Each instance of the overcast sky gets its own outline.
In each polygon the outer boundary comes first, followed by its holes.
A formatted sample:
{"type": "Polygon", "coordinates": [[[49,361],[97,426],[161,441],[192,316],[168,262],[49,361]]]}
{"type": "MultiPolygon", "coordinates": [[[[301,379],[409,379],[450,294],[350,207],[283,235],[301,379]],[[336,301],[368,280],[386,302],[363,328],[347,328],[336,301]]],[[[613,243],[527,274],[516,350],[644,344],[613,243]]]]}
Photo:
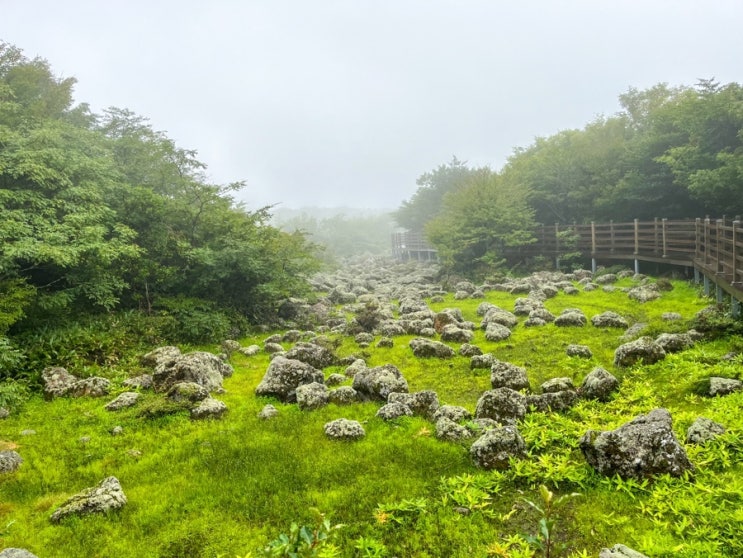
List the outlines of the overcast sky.
{"type": "Polygon", "coordinates": [[[631,87],[643,89],[655,84],[694,85],[698,78],[714,78],[722,83],[743,82],[743,0],[217,0],[0,0],[0,39],[22,48],[27,56],[47,58],[57,76],[77,78],[76,101],[89,103],[95,113],[110,106],[132,109],[185,148],[197,150],[214,184],[245,180],[249,186],[240,196],[252,208],[279,203],[281,207],[326,206],[394,208],[415,192],[417,177],[454,157],[499,170],[515,147],[526,147],[537,137],[583,126],[599,115],[611,115],[620,110],[617,97],[631,87]]]}

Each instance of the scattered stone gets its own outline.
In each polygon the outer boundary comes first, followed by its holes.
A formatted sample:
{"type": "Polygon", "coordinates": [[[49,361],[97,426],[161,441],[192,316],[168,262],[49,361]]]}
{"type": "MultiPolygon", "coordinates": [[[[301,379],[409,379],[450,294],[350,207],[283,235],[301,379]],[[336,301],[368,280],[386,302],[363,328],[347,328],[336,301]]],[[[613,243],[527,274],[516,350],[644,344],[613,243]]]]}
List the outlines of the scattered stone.
{"type": "Polygon", "coordinates": [[[21,437],[22,436],[31,436],[36,435],[36,431],[32,429],[25,429],[20,432],[21,437]]]}
{"type": "Polygon", "coordinates": [[[309,364],[319,370],[334,365],[337,361],[336,355],[328,348],[320,344],[314,343],[300,342],[296,344],[286,353],[285,358],[297,360],[309,364]]]}
{"type": "Polygon", "coordinates": [[[559,327],[581,327],[586,325],[587,319],[585,315],[581,310],[574,308],[569,308],[562,311],[560,315],[555,318],[554,324],[559,327]]]}
{"type": "Polygon", "coordinates": [[[506,339],[511,336],[511,330],[503,324],[493,322],[487,325],[485,332],[485,337],[488,341],[495,342],[501,341],[506,339]]]}
{"type": "Polygon", "coordinates": [[[354,377],[353,384],[353,388],[358,392],[359,396],[362,400],[376,400],[387,401],[390,393],[396,392],[407,393],[409,390],[407,382],[398,368],[391,364],[387,364],[382,366],[366,369],[357,373],[354,377]]]}
{"type": "Polygon", "coordinates": [[[726,430],[724,426],[710,419],[702,417],[698,417],[694,422],[687,430],[686,443],[691,444],[702,444],[717,437],[721,434],[724,434],[726,430]]]}
{"type": "Polygon", "coordinates": [[[236,340],[226,339],[221,344],[221,348],[222,352],[226,354],[228,358],[234,353],[239,351],[241,347],[240,343],[236,340]]]}
{"type": "Polygon", "coordinates": [[[548,325],[546,321],[540,318],[536,317],[530,317],[522,324],[526,327],[536,327],[548,325]]]}
{"type": "Polygon", "coordinates": [[[0,474],[12,473],[18,470],[23,461],[22,457],[15,450],[5,450],[0,452],[0,474]]]}
{"type": "Polygon", "coordinates": [[[461,356],[468,357],[478,356],[483,354],[481,349],[476,345],[471,344],[467,343],[463,343],[460,347],[458,352],[461,356]]]}
{"type": "Polygon", "coordinates": [[[477,466],[486,469],[504,470],[510,468],[510,458],[526,458],[526,446],[516,426],[505,426],[488,430],[471,445],[470,454],[477,466]]]}
{"type": "Polygon", "coordinates": [[[436,392],[431,390],[425,390],[412,393],[407,393],[393,392],[388,395],[388,403],[392,403],[399,402],[409,407],[415,415],[421,416],[428,419],[432,419],[439,406],[439,400],[436,392]]]}
{"type": "Polygon", "coordinates": [[[365,432],[361,424],[357,421],[343,418],[339,418],[324,425],[324,431],[326,436],[331,439],[351,441],[360,439],[365,436],[365,432]]]}
{"type": "Polygon", "coordinates": [[[562,391],[575,390],[575,387],[572,379],[568,377],[558,377],[546,381],[540,386],[542,393],[554,393],[562,391]]]}
{"type": "Polygon", "coordinates": [[[4,407],[0,407],[0,420],[7,418],[10,416],[10,410],[4,407]]]}
{"type": "Polygon", "coordinates": [[[431,357],[438,358],[449,358],[454,356],[455,354],[454,350],[449,346],[437,341],[419,337],[411,340],[409,344],[415,356],[421,358],[427,358],[431,357]]]}
{"type": "Polygon", "coordinates": [[[518,324],[518,319],[513,313],[495,306],[490,308],[484,316],[481,322],[481,328],[486,330],[489,324],[496,323],[504,326],[510,329],[514,327],[518,324]]]}
{"type": "Polygon", "coordinates": [[[578,394],[574,389],[562,390],[564,391],[549,392],[538,395],[528,395],[526,398],[526,404],[527,408],[532,408],[538,412],[563,412],[574,406],[578,399],[578,394]]]}
{"type": "Polygon", "coordinates": [[[143,374],[138,376],[126,379],[122,383],[123,386],[132,389],[140,388],[143,389],[148,389],[152,387],[152,375],[148,374],[143,374]]]}
{"type": "Polygon", "coordinates": [[[118,436],[123,434],[123,427],[119,425],[115,426],[111,429],[111,435],[114,436],[118,436]]]}
{"type": "Polygon", "coordinates": [[[622,544],[616,544],[610,549],[604,548],[600,550],[599,558],[647,558],[649,557],[622,544]]]}
{"type": "Polygon", "coordinates": [[[619,383],[618,379],[602,367],[596,367],[585,377],[578,391],[581,397],[588,399],[595,399],[601,401],[608,401],[612,393],[619,387],[619,383]]]}
{"type": "Polygon", "coordinates": [[[196,403],[204,400],[209,397],[209,393],[206,388],[194,382],[180,382],[173,385],[167,392],[167,398],[175,402],[185,402],[196,403]]]}
{"type": "Polygon", "coordinates": [[[51,399],[55,397],[60,397],[66,395],[73,384],[78,381],[78,378],[71,374],[65,369],[61,367],[47,367],[42,371],[41,375],[44,385],[43,392],[46,399],[51,399]]]}
{"type": "Polygon", "coordinates": [[[661,319],[665,321],[678,321],[683,319],[682,315],[680,313],[674,312],[666,312],[661,315],[661,319]]]}
{"type": "Polygon", "coordinates": [[[515,365],[511,363],[496,360],[491,367],[491,371],[490,382],[493,389],[505,387],[518,391],[524,389],[528,390],[530,386],[526,371],[524,368],[515,365]]]}
{"type": "Polygon", "coordinates": [[[490,369],[497,360],[495,356],[491,353],[484,353],[486,354],[476,355],[472,356],[470,362],[470,369],[490,369]]]}
{"type": "Polygon", "coordinates": [[[159,392],[166,392],[175,384],[181,382],[194,382],[206,388],[210,392],[223,392],[222,385],[223,378],[230,377],[233,373],[233,368],[214,354],[202,351],[197,351],[178,356],[173,360],[162,366],[158,365],[153,374],[153,388],[159,392]]]}
{"type": "Polygon", "coordinates": [[[588,346],[575,344],[571,344],[567,346],[566,351],[567,356],[572,357],[585,358],[589,359],[593,356],[592,352],[588,346]]]}
{"type": "Polygon", "coordinates": [[[387,336],[380,338],[376,345],[377,348],[391,348],[394,346],[394,342],[392,338],[390,337],[385,337],[387,336]]]}
{"type": "Polygon", "coordinates": [[[448,324],[442,327],[441,338],[444,341],[464,343],[470,342],[474,337],[474,333],[468,329],[464,329],[454,324],[448,324]]]}
{"type": "Polygon", "coordinates": [[[275,396],[283,402],[296,402],[296,390],[298,386],[314,382],[323,383],[324,379],[323,373],[307,363],[279,356],[272,360],[263,378],[255,390],[257,396],[275,396]]]}
{"type": "Polygon", "coordinates": [[[0,558],[38,558],[37,556],[28,551],[24,549],[12,548],[6,548],[0,552],[0,558]]]}
{"type": "Polygon", "coordinates": [[[266,404],[257,415],[258,418],[262,420],[268,420],[274,418],[278,416],[279,412],[276,407],[270,404],[266,404]]]}
{"type": "Polygon", "coordinates": [[[259,345],[254,344],[247,347],[240,348],[238,351],[241,354],[247,357],[253,356],[259,353],[261,349],[259,345]]]}
{"type": "Polygon", "coordinates": [[[441,417],[435,422],[436,433],[436,437],[441,440],[448,441],[460,441],[472,437],[473,433],[464,426],[458,424],[448,417],[441,417]]]}
{"type": "Polygon", "coordinates": [[[476,407],[475,414],[475,418],[486,418],[491,419],[501,424],[514,424],[523,418],[527,412],[525,396],[518,392],[506,387],[501,387],[483,393],[478,400],[476,407]]]}
{"type": "Polygon", "coordinates": [[[646,365],[653,364],[665,358],[666,354],[663,348],[650,337],[645,336],[633,341],[621,345],[616,349],[614,359],[614,365],[618,367],[626,367],[631,366],[641,361],[646,365]]]}
{"type": "Polygon", "coordinates": [[[543,307],[539,307],[531,310],[528,315],[530,320],[539,319],[547,323],[554,322],[555,316],[550,311],[543,307]]]}
{"type": "Polygon", "coordinates": [[[628,292],[629,298],[638,302],[643,303],[658,299],[661,295],[660,290],[655,283],[648,285],[642,285],[631,288],[628,292]]]}
{"type": "Polygon", "coordinates": [[[345,405],[353,403],[358,400],[358,396],[356,390],[350,386],[343,386],[339,388],[331,391],[328,393],[329,402],[338,405],[345,405]]]}
{"type": "Polygon", "coordinates": [[[91,442],[91,437],[89,436],[81,436],[78,440],[81,444],[86,445],[91,442]]]}
{"type": "Polygon", "coordinates": [[[263,348],[266,353],[272,354],[285,353],[285,349],[281,344],[268,342],[269,343],[265,343],[263,348]]]}
{"type": "Polygon", "coordinates": [[[638,322],[629,327],[626,332],[622,335],[621,339],[624,341],[631,341],[641,336],[647,327],[647,323],[638,322]]]}
{"type": "Polygon", "coordinates": [[[117,478],[112,476],[105,479],[95,487],[86,489],[67,500],[52,514],[50,519],[54,523],[58,523],[67,516],[82,516],[94,513],[104,513],[121,508],[127,503],[127,499],[117,478]]]}
{"type": "Polygon", "coordinates": [[[368,347],[374,340],[373,334],[366,332],[361,332],[355,335],[354,340],[356,344],[363,348],[368,347]]]}
{"type": "Polygon", "coordinates": [[[641,415],[612,431],[599,431],[589,430],[580,440],[579,445],[588,463],[600,473],[607,476],[619,475],[623,478],[632,478],[640,480],[657,475],[668,474],[676,477],[694,469],[685,451],[673,433],[671,414],[665,409],[656,409],[645,415],[641,415]]]}
{"type": "Polygon", "coordinates": [[[362,359],[355,359],[352,364],[345,369],[344,374],[347,377],[352,378],[360,371],[368,369],[366,362],[362,359]]]}
{"type": "Polygon", "coordinates": [[[743,382],[737,379],[718,377],[710,377],[710,383],[709,396],[721,396],[728,395],[735,392],[743,390],[743,382]]]}
{"type": "Polygon", "coordinates": [[[300,410],[309,411],[321,408],[328,404],[329,400],[328,390],[326,384],[315,382],[301,385],[296,388],[296,394],[297,404],[300,410]]]}
{"type": "Polygon", "coordinates": [[[693,346],[694,342],[688,333],[662,333],[656,338],[655,342],[662,347],[666,353],[670,353],[682,351],[693,346]]]}
{"type": "Polygon", "coordinates": [[[625,329],[629,327],[628,321],[623,317],[615,312],[611,311],[607,311],[600,314],[595,315],[591,318],[591,322],[594,327],[607,328],[620,328],[625,329]]]}
{"type": "Polygon", "coordinates": [[[472,419],[471,413],[466,409],[464,407],[451,405],[441,405],[436,411],[433,416],[433,420],[437,421],[445,417],[455,422],[472,419]]]}
{"type": "Polygon", "coordinates": [[[334,386],[339,385],[346,381],[346,376],[338,373],[333,373],[325,379],[325,384],[328,386],[334,386]]]}
{"type": "Polygon", "coordinates": [[[192,420],[215,419],[221,418],[227,411],[227,407],[225,403],[214,398],[208,397],[202,401],[195,408],[191,409],[190,413],[192,420]]]}
{"type": "Polygon", "coordinates": [[[396,419],[405,416],[413,416],[414,414],[412,409],[402,402],[396,401],[384,405],[377,411],[376,416],[387,421],[396,419]]]}
{"type": "Polygon", "coordinates": [[[144,366],[155,369],[171,366],[174,361],[182,354],[179,348],[174,346],[164,346],[155,349],[141,357],[141,361],[144,366]]]}

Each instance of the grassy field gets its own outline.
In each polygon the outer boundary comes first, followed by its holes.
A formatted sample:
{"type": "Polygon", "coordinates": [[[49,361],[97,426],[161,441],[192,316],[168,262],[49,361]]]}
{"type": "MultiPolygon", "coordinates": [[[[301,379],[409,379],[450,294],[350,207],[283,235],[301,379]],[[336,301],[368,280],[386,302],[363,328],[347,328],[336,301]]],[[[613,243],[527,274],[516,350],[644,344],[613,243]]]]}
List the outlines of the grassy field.
{"type": "MultiPolygon", "coordinates": [[[[653,557],[743,556],[743,508],[743,392],[717,399],[699,395],[708,376],[742,377],[742,360],[722,361],[720,356],[743,347],[740,338],[709,339],[653,365],[617,371],[611,362],[622,331],[592,327],[516,327],[510,339],[492,344],[479,329],[473,342],[498,358],[526,367],[533,390],[549,377],[570,376],[577,385],[595,366],[602,366],[621,379],[620,392],[608,403],[583,401],[566,413],[532,413],[519,425],[530,455],[503,472],[482,472],[471,463],[467,444],[437,441],[433,424],[418,417],[386,422],[374,417],[380,404],[331,405],[309,413],[253,394],[269,363],[269,354],[231,357],[236,374],[225,380],[227,415],[219,421],[193,422],[186,413],[150,418],[141,417],[140,407],[159,396],[145,392],[143,402],[128,410],[110,413],[102,408],[109,399],[30,399],[10,418],[0,421],[0,449],[16,449],[25,461],[17,473],[0,476],[0,547],[25,547],[43,558],[110,557],[258,557],[269,542],[290,531],[292,523],[318,528],[317,509],[335,526],[328,541],[316,547],[317,556],[467,556],[542,556],[537,535],[540,515],[527,501],[540,503],[540,484],[558,495],[580,493],[555,509],[552,556],[597,556],[600,548],[621,542],[653,557]],[[651,483],[599,477],[584,461],[576,442],[587,429],[610,429],[658,406],[670,409],[679,440],[696,417],[705,416],[726,425],[728,432],[705,446],[686,448],[697,470],[693,478],[660,477],[651,483]],[[51,523],[48,517],[65,498],[111,475],[118,477],[130,503],[119,512],[51,523]],[[361,421],[368,435],[354,443],[331,442],[323,435],[323,424],[340,416],[361,421]],[[590,346],[592,359],[568,358],[564,348],[573,343],[590,346]],[[266,403],[274,403],[281,413],[275,420],[261,421],[256,415],[266,403]],[[124,427],[120,436],[110,434],[114,426],[124,427]]],[[[412,336],[400,336],[392,348],[358,347],[351,337],[339,339],[338,356],[362,355],[370,366],[392,363],[402,371],[412,391],[435,389],[442,404],[461,405],[472,411],[480,394],[489,388],[489,370],[470,370],[468,358],[418,359],[407,346],[412,336]]],[[[673,290],[645,305],[630,301],[625,293],[596,291],[571,296],[561,293],[544,303],[555,315],[568,306],[581,308],[588,317],[611,309],[633,322],[647,322],[651,334],[687,330],[694,313],[709,304],[692,285],[675,281],[673,290]],[[662,322],[661,314],[673,311],[684,316],[681,322],[662,322]]],[[[451,295],[430,308],[460,307],[466,319],[479,323],[476,309],[482,300],[455,301],[451,295]]],[[[489,291],[485,300],[512,310],[516,295],[489,291]]],[[[269,333],[240,340],[243,345],[260,344],[269,333]]],[[[343,372],[343,367],[332,367],[324,373],[343,372]]]]}

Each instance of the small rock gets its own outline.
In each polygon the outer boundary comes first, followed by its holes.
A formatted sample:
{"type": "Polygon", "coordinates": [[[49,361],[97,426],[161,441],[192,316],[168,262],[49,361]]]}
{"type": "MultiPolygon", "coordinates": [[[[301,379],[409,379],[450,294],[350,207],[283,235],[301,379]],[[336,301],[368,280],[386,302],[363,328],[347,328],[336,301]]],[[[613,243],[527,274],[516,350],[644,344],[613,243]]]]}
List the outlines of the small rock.
{"type": "Polygon", "coordinates": [[[32,429],[25,429],[20,432],[21,437],[22,436],[31,436],[36,435],[36,431],[32,429]]]}
{"type": "Polygon", "coordinates": [[[0,474],[5,473],[12,473],[18,470],[23,461],[22,457],[16,452],[12,450],[0,451],[0,474]]]}
{"type": "Polygon", "coordinates": [[[718,377],[710,377],[710,383],[709,396],[724,396],[739,391],[743,389],[743,382],[737,379],[718,377]]]}
{"type": "Polygon", "coordinates": [[[616,349],[614,359],[614,365],[618,367],[626,367],[631,366],[641,361],[646,365],[653,364],[665,358],[666,354],[662,347],[651,338],[646,336],[622,345],[616,349]]]}
{"type": "Polygon", "coordinates": [[[127,503],[127,499],[118,480],[113,476],[105,479],[95,487],[86,489],[67,500],[53,513],[50,519],[54,523],[58,523],[64,518],[71,515],[82,516],[94,513],[104,513],[121,508],[127,503]]]}
{"type": "Polygon", "coordinates": [[[470,454],[477,466],[486,469],[504,470],[510,467],[510,461],[511,457],[522,458],[526,456],[526,446],[516,426],[504,426],[487,431],[473,443],[470,449],[470,454]]]}
{"type": "Polygon", "coordinates": [[[38,558],[36,555],[24,549],[12,548],[6,548],[0,552],[0,558],[38,558]]]}
{"type": "Polygon", "coordinates": [[[117,436],[122,435],[124,431],[122,426],[119,425],[115,426],[111,429],[111,435],[113,436],[117,436]]]}
{"type": "Polygon", "coordinates": [[[279,412],[276,407],[270,404],[266,404],[258,414],[257,417],[263,420],[267,420],[278,416],[279,412]]]}
{"type": "Polygon", "coordinates": [[[209,397],[209,393],[207,389],[198,383],[192,382],[178,382],[171,387],[167,393],[167,398],[172,401],[177,402],[185,402],[196,403],[204,400],[209,397]]]}
{"type": "Polygon", "coordinates": [[[725,427],[718,423],[707,418],[699,417],[694,422],[687,430],[686,443],[693,444],[702,444],[717,437],[719,435],[725,433],[725,427]]]}
{"type": "Polygon", "coordinates": [[[346,405],[354,403],[358,400],[358,395],[355,389],[350,386],[342,386],[334,390],[331,390],[328,395],[329,402],[338,405],[346,405]]]}
{"type": "Polygon", "coordinates": [[[329,439],[351,441],[360,439],[365,436],[365,432],[361,424],[357,421],[343,418],[339,418],[324,425],[324,432],[329,439]]]}
{"type": "Polygon", "coordinates": [[[304,411],[309,411],[318,409],[328,404],[329,400],[328,388],[324,383],[312,382],[313,383],[304,384],[297,387],[296,392],[297,406],[304,411]]]}
{"type": "Polygon", "coordinates": [[[136,392],[123,392],[116,398],[105,405],[105,409],[109,411],[116,411],[120,410],[124,408],[130,407],[136,404],[140,397],[140,393],[136,392]]]}
{"type": "Polygon", "coordinates": [[[588,346],[575,344],[571,344],[567,346],[566,351],[567,356],[572,357],[585,358],[589,359],[593,356],[592,352],[588,346]]]}
{"type": "Polygon", "coordinates": [[[590,399],[595,399],[601,401],[607,401],[612,393],[618,388],[619,384],[617,378],[601,367],[596,367],[585,377],[579,389],[579,393],[583,398],[590,399]]]}
{"type": "Polygon", "coordinates": [[[143,374],[138,376],[126,379],[122,383],[123,386],[129,388],[135,388],[148,389],[152,387],[152,375],[148,374],[143,374]]]}
{"type": "Polygon", "coordinates": [[[616,544],[610,549],[604,548],[600,550],[599,558],[647,558],[649,557],[622,544],[616,544]]]}
{"type": "Polygon", "coordinates": [[[227,412],[227,407],[224,402],[208,397],[199,403],[197,407],[191,409],[190,413],[192,420],[215,419],[221,418],[227,412]]]}
{"type": "Polygon", "coordinates": [[[396,419],[405,416],[413,416],[413,410],[402,402],[392,402],[384,405],[378,410],[375,416],[387,421],[396,419]]]}

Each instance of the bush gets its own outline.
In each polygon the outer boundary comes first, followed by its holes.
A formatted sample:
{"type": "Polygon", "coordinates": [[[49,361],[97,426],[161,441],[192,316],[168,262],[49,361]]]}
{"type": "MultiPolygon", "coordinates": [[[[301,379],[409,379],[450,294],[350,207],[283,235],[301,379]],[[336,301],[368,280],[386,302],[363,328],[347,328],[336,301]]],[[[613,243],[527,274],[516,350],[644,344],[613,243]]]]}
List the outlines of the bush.
{"type": "Polygon", "coordinates": [[[210,302],[193,298],[178,297],[161,299],[158,304],[161,315],[166,318],[163,334],[171,341],[179,341],[187,343],[214,343],[219,342],[229,337],[233,337],[231,329],[232,324],[230,318],[223,312],[219,310],[210,302]]]}

